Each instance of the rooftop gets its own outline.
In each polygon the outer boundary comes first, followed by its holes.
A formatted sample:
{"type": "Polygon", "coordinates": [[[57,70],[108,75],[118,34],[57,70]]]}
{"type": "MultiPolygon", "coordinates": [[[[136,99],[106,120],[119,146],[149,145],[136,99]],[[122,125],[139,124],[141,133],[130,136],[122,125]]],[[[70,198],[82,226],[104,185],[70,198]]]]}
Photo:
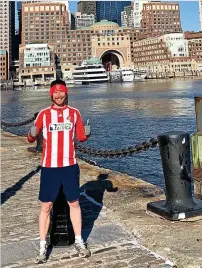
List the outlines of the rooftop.
{"type": "Polygon", "coordinates": [[[91,27],[96,26],[118,26],[118,27],[120,26],[116,23],[111,21],[106,20],[102,20],[99,22],[97,22],[92,25],[91,26],[91,27]]]}

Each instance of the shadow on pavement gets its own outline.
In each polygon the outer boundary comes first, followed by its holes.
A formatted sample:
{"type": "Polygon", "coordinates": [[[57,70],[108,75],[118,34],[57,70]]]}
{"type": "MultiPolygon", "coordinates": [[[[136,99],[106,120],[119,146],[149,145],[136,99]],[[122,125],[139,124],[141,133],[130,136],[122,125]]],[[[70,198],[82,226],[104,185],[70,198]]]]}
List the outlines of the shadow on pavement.
{"type": "Polygon", "coordinates": [[[114,192],[118,191],[118,188],[113,186],[112,182],[108,179],[108,174],[100,174],[97,178],[97,179],[98,180],[90,181],[85,184],[80,188],[81,192],[80,199],[80,203],[82,215],[82,236],[85,242],[88,238],[93,228],[94,224],[94,223],[99,216],[100,213],[102,209],[103,203],[103,198],[105,191],[110,192],[114,192]]]}
{"type": "Polygon", "coordinates": [[[16,194],[16,192],[20,190],[25,182],[29,180],[30,178],[36,174],[41,170],[41,166],[39,166],[34,170],[32,171],[22,178],[16,183],[10,187],[5,190],[5,191],[1,193],[1,205],[2,205],[10,198],[16,194]]]}

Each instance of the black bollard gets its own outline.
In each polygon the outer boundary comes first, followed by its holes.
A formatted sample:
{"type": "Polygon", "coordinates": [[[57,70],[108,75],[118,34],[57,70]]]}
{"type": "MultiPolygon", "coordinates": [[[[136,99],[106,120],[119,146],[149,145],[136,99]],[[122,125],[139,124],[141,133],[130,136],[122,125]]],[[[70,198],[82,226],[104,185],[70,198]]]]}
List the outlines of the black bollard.
{"type": "MultiPolygon", "coordinates": [[[[36,147],[29,147],[28,150],[30,152],[34,152],[34,153],[38,152],[42,152],[43,148],[43,133],[40,133],[38,136],[36,141],[37,143],[36,147]]],[[[36,120],[36,118],[38,114],[39,113],[36,113],[34,114],[35,118],[36,120]]]]}
{"type": "Polygon", "coordinates": [[[61,185],[60,190],[58,196],[55,202],[54,202],[52,211],[49,231],[49,235],[50,245],[56,247],[66,247],[73,243],[74,243],[74,234],[73,229],[70,218],[69,206],[68,205],[63,192],[63,188],[61,185]]]}
{"type": "Polygon", "coordinates": [[[192,182],[191,169],[190,146],[190,138],[189,134],[184,132],[177,131],[175,132],[169,132],[158,136],[158,140],[160,151],[164,176],[165,180],[166,192],[166,200],[148,203],[147,206],[147,210],[160,215],[170,220],[179,220],[200,215],[202,215],[202,200],[196,200],[192,193],[192,182]]]}

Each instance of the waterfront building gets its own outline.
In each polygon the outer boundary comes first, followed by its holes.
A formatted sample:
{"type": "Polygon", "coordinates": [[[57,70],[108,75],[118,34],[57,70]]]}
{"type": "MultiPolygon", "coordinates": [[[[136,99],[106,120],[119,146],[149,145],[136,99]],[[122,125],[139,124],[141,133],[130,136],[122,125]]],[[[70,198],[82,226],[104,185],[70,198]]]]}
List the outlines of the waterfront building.
{"type": "Polygon", "coordinates": [[[79,1],[77,5],[77,8],[78,12],[82,13],[80,14],[85,14],[89,15],[93,14],[95,19],[96,17],[96,1],[79,1]]]}
{"type": "Polygon", "coordinates": [[[131,5],[131,1],[97,1],[96,4],[96,18],[97,22],[98,22],[105,19],[111,21],[116,22],[120,27],[121,25],[121,12],[124,11],[124,7],[131,5]]]}
{"type": "Polygon", "coordinates": [[[192,59],[196,61],[197,65],[197,70],[202,71],[202,32],[185,32],[185,37],[188,41],[188,44],[189,54],[192,59]]]}
{"type": "Polygon", "coordinates": [[[7,66],[6,76],[2,76],[7,79],[6,80],[10,78],[10,70],[13,58],[14,45],[15,31],[15,2],[13,1],[0,1],[0,50],[6,51],[6,58],[8,62],[7,61],[6,68],[7,66]]]}
{"type": "Polygon", "coordinates": [[[96,23],[91,27],[94,31],[92,35],[92,57],[102,59],[102,62],[105,66],[107,70],[110,63],[110,69],[119,67],[123,67],[127,66],[130,67],[132,63],[131,60],[130,34],[126,32],[124,34],[121,30],[118,24],[114,22],[110,22],[106,20],[96,23]]]}
{"type": "Polygon", "coordinates": [[[145,69],[151,73],[172,72],[191,71],[195,71],[197,67],[195,61],[190,57],[188,47],[188,41],[185,37],[183,33],[170,33],[172,34],[167,34],[156,37],[152,37],[141,40],[136,41],[133,46],[134,48],[134,67],[140,69],[145,69]]]}
{"type": "Polygon", "coordinates": [[[93,14],[81,14],[81,12],[76,12],[75,14],[74,12],[75,28],[76,29],[80,29],[78,28],[86,27],[90,26],[95,23],[95,18],[93,14]]]}
{"type": "Polygon", "coordinates": [[[42,1],[44,2],[38,1],[39,2],[34,1],[34,3],[26,2],[28,3],[22,2],[22,45],[33,43],[39,43],[39,41],[45,43],[52,44],[56,46],[60,49],[59,54],[62,53],[60,45],[62,42],[62,40],[66,41],[66,32],[70,27],[69,15],[66,6],[66,4],[58,2],[48,2],[42,1]]]}
{"type": "Polygon", "coordinates": [[[199,0],[199,17],[200,27],[200,31],[202,31],[202,0],[199,0]]]}
{"type": "Polygon", "coordinates": [[[7,54],[7,50],[5,50],[1,49],[0,52],[0,79],[1,81],[9,79],[8,78],[8,69],[7,65],[8,63],[7,54]]]}
{"type": "Polygon", "coordinates": [[[124,11],[121,12],[121,26],[124,27],[134,27],[134,16],[133,7],[131,6],[126,6],[128,7],[124,7],[124,11]]]}
{"type": "Polygon", "coordinates": [[[55,55],[53,50],[53,46],[51,46],[47,44],[29,44],[25,45],[21,45],[19,51],[19,80],[20,82],[24,82],[28,80],[34,81],[37,80],[44,81],[52,79],[56,77],[56,72],[55,55]]]}
{"type": "Polygon", "coordinates": [[[145,3],[143,4],[141,25],[142,37],[143,38],[145,38],[153,36],[157,36],[168,33],[178,33],[182,32],[181,24],[180,19],[180,10],[179,5],[178,3],[166,2],[148,2],[150,3],[145,3]]]}

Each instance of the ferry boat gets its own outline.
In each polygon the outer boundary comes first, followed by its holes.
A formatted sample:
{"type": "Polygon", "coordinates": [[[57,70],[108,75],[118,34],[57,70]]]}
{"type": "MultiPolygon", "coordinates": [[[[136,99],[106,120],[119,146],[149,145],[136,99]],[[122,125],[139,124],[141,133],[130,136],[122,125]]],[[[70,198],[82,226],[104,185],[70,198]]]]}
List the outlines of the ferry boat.
{"type": "Polygon", "coordinates": [[[143,69],[135,69],[133,70],[134,74],[134,79],[137,80],[144,80],[147,76],[147,71],[143,69]]]}
{"type": "Polygon", "coordinates": [[[134,80],[134,73],[132,69],[128,68],[125,68],[121,69],[122,82],[133,82],[134,80]]]}
{"type": "Polygon", "coordinates": [[[107,73],[104,67],[99,59],[91,59],[87,61],[84,61],[81,66],[75,68],[74,72],[73,70],[73,75],[74,83],[76,84],[80,84],[99,83],[108,82],[109,80],[107,73]]]}

